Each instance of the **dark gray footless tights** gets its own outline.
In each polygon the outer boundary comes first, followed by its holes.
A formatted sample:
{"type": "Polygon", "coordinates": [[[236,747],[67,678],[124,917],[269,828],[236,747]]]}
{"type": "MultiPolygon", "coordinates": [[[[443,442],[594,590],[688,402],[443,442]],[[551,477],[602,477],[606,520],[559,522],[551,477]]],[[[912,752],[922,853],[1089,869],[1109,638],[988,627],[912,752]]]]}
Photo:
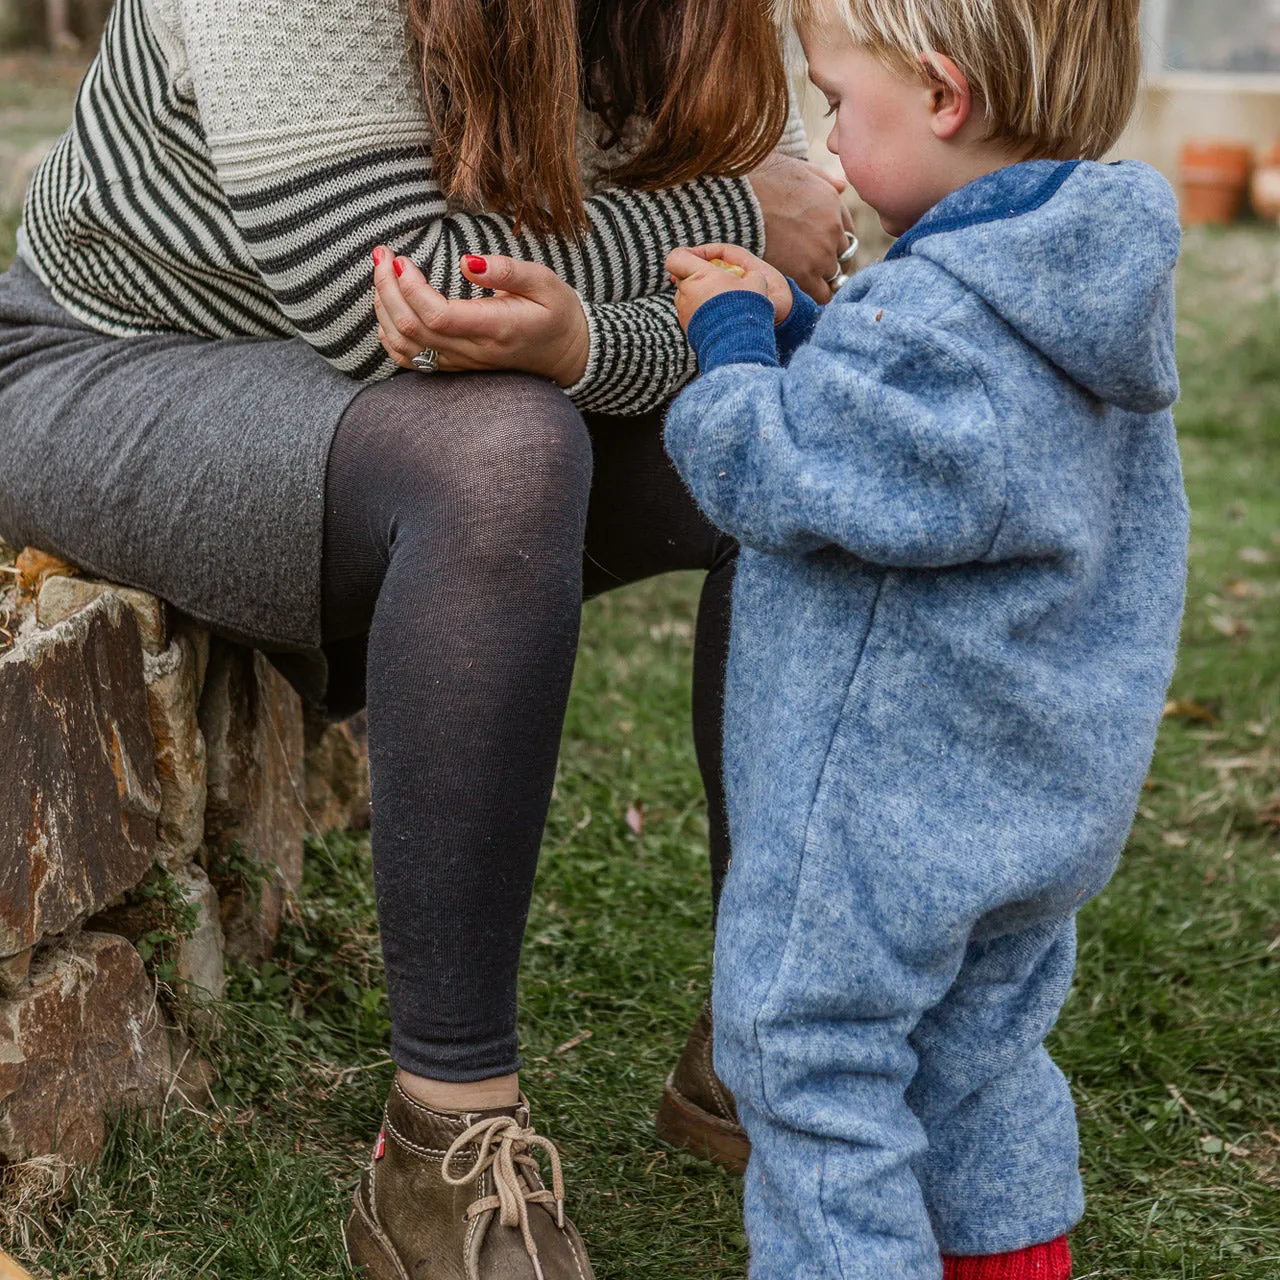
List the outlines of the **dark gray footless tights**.
{"type": "Polygon", "coordinates": [[[734,546],[699,514],[663,452],[660,414],[635,418],[581,417],[550,384],[517,374],[452,377],[400,376],[360,392],[340,422],[329,460],[323,562],[323,626],[330,671],[329,712],[343,716],[367,702],[374,799],[372,830],[375,883],[393,1022],[392,1057],[405,1070],[443,1080],[472,1081],[516,1070],[516,978],[537,856],[554,775],[584,596],[673,569],[707,569],[695,647],[694,734],[711,809],[713,881],[717,893],[728,855],[719,764],[720,710],[734,546]]]}

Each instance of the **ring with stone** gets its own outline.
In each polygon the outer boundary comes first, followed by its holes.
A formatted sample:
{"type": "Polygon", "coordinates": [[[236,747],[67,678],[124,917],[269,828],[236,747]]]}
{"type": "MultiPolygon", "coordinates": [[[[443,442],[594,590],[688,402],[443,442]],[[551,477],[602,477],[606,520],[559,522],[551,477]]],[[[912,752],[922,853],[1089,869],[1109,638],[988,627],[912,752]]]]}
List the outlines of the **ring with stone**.
{"type": "Polygon", "coordinates": [[[844,250],[838,254],[837,261],[842,267],[852,261],[857,252],[859,245],[858,237],[851,231],[845,229],[846,246],[844,250]]]}
{"type": "Polygon", "coordinates": [[[439,353],[435,348],[426,347],[411,359],[411,363],[416,370],[426,373],[434,373],[439,371],[439,353]]]}

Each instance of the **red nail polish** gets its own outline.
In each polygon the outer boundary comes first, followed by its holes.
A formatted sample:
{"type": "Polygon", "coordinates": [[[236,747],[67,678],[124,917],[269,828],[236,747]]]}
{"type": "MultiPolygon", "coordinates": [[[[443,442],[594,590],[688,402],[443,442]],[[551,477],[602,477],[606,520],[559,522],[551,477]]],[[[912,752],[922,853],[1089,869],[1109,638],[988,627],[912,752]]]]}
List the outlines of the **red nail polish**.
{"type": "Polygon", "coordinates": [[[384,251],[381,247],[375,247],[372,252],[372,258],[375,266],[377,266],[381,263],[384,251]]]}
{"type": "Polygon", "coordinates": [[[402,260],[399,258],[393,259],[393,268],[396,275],[398,278],[402,275],[404,267],[402,260]]]}
{"type": "Polygon", "coordinates": [[[487,261],[482,257],[472,254],[467,254],[465,258],[467,269],[474,274],[484,274],[487,270],[487,261]]]}

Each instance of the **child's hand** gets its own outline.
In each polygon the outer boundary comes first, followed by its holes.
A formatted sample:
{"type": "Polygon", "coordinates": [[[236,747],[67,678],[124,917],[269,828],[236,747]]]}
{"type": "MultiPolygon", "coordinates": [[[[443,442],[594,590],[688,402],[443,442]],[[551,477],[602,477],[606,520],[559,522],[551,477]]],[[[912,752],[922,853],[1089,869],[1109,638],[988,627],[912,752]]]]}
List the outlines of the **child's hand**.
{"type": "Polygon", "coordinates": [[[791,290],[784,276],[770,265],[738,246],[727,244],[708,244],[689,248],[677,248],[666,258],[665,267],[677,287],[676,304],[680,323],[686,331],[693,314],[702,303],[719,293],[745,289],[764,294],[774,305],[775,325],[782,323],[790,313],[792,302],[791,290]],[[743,271],[741,276],[713,263],[715,259],[743,271]]]}

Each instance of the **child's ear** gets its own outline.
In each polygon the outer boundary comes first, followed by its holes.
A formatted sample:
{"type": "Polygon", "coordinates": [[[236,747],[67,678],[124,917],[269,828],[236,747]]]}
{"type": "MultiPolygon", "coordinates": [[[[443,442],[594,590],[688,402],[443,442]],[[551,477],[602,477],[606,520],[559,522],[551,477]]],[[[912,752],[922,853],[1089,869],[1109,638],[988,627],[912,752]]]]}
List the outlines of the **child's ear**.
{"type": "Polygon", "coordinates": [[[934,52],[921,58],[922,68],[926,78],[931,116],[931,126],[935,136],[944,141],[953,138],[963,127],[971,113],[972,101],[967,79],[957,65],[947,55],[934,52]]]}

